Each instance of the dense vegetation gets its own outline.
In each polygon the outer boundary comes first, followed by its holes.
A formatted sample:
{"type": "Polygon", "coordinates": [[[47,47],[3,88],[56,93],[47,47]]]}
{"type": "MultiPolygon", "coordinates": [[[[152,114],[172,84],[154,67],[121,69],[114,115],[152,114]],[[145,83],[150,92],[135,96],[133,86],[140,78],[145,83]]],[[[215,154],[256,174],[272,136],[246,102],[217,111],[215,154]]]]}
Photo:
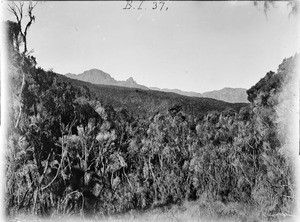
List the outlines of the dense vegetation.
{"type": "MultiPolygon", "coordinates": [[[[282,145],[286,142],[279,136],[276,107],[280,101],[283,84],[288,84],[295,72],[295,63],[297,56],[284,60],[276,73],[270,72],[248,91],[250,106],[243,107],[238,111],[233,109],[219,110],[207,112],[200,118],[185,112],[181,106],[174,106],[145,118],[133,116],[125,109],[115,109],[113,104],[99,103],[88,88],[94,85],[79,85],[78,81],[66,82],[57,74],[36,67],[35,58],[19,51],[15,46],[13,35],[9,33],[9,65],[7,70],[10,80],[10,110],[6,159],[6,175],[5,204],[8,216],[13,216],[18,213],[27,213],[45,216],[67,214],[100,216],[126,212],[131,209],[141,210],[194,200],[203,208],[217,206],[213,208],[215,213],[221,216],[239,217],[239,212],[246,207],[253,209],[258,219],[272,219],[292,215],[295,204],[294,194],[295,186],[293,164],[282,145]]],[[[16,24],[10,22],[8,31],[16,24]]],[[[142,94],[147,92],[137,91],[142,94]]]]}

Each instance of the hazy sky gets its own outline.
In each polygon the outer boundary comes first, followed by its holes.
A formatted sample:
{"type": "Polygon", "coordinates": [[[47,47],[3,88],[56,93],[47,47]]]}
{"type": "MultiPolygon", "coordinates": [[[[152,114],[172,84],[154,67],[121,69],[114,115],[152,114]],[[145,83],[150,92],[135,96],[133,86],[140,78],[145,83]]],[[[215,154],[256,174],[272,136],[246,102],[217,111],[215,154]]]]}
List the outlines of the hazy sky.
{"type": "Polygon", "coordinates": [[[152,2],[144,2],[141,10],[122,10],[127,2],[71,2],[47,2],[39,3],[35,9],[36,22],[32,25],[28,35],[28,47],[35,50],[33,54],[37,59],[38,65],[47,70],[51,68],[56,72],[63,74],[70,72],[77,74],[93,68],[100,69],[110,74],[117,80],[124,80],[132,76],[139,84],[171,89],[175,88],[187,91],[203,92],[228,87],[238,87],[249,88],[253,85],[270,70],[276,71],[278,66],[285,57],[290,57],[299,51],[299,17],[288,17],[289,9],[286,2],[276,2],[275,8],[270,9],[267,19],[262,9],[253,6],[253,2],[166,2],[164,10],[151,10],[154,6],[152,2]]]}

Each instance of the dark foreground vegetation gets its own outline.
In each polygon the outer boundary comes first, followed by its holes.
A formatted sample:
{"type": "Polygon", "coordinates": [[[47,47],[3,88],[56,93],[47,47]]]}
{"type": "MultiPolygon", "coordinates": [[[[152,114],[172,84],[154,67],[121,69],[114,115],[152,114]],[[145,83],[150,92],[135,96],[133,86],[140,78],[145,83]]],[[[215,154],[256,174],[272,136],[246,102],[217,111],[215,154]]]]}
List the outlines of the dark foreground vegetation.
{"type": "Polygon", "coordinates": [[[293,214],[295,203],[294,195],[295,185],[293,164],[284,146],[285,142],[278,129],[277,113],[276,108],[281,100],[280,94],[284,84],[288,84],[295,72],[296,56],[284,60],[276,73],[270,72],[248,91],[250,105],[242,108],[238,111],[232,109],[206,112],[201,118],[188,114],[178,105],[144,118],[131,115],[126,109],[115,109],[112,105],[98,102],[92,95],[89,88],[63,81],[57,74],[36,67],[35,58],[19,51],[13,30],[14,25],[11,21],[8,25],[8,47],[9,65],[7,71],[10,81],[9,87],[11,96],[9,106],[10,114],[7,132],[5,205],[8,217],[23,213],[43,216],[58,215],[82,215],[94,217],[123,213],[133,209],[140,211],[157,207],[163,207],[173,204],[180,204],[186,201],[198,201],[199,207],[213,206],[217,215],[232,217],[237,216],[239,207],[246,206],[255,210],[257,219],[279,219],[293,214]]]}

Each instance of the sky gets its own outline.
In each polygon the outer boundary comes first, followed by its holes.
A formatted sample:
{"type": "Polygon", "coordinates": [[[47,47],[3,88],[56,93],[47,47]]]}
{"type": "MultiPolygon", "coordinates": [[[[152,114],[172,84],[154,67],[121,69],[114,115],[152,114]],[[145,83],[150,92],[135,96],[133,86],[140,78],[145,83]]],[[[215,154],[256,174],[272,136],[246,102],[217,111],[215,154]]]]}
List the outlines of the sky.
{"type": "MultiPolygon", "coordinates": [[[[290,10],[287,6],[287,2],[276,2],[274,7],[265,15],[261,6],[255,7],[253,3],[248,1],[238,2],[211,2],[187,1],[166,2],[161,11],[162,4],[158,5],[157,9],[152,1],[142,3],[142,10],[137,10],[139,2],[135,2],[131,9],[123,9],[126,5],[126,1],[67,2],[39,2],[34,11],[36,20],[30,29],[28,35],[28,48],[34,50],[33,54],[37,59],[38,65],[46,70],[50,69],[61,74],[71,73],[78,74],[90,69],[96,68],[108,73],[117,80],[125,80],[132,76],[137,83],[147,86],[198,92],[203,92],[221,89],[225,87],[244,88],[248,89],[252,86],[270,70],[276,71],[283,59],[292,56],[299,51],[299,17],[289,17],[290,10]]],[[[4,18],[14,18],[6,12],[4,18]]]]}

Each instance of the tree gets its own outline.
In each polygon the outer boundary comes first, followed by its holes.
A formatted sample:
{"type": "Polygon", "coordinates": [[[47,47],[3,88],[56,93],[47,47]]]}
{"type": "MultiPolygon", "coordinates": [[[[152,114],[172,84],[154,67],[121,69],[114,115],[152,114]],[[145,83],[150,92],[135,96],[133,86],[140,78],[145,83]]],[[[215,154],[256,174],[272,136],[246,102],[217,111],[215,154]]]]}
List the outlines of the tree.
{"type": "MultiPolygon", "coordinates": [[[[23,45],[24,43],[24,48],[22,53],[25,55],[27,52],[28,51],[27,46],[27,34],[30,27],[33,23],[35,21],[35,17],[32,12],[33,12],[33,10],[37,4],[37,2],[33,3],[31,0],[28,5],[27,12],[27,16],[28,14],[29,22],[28,20],[26,24],[24,29],[22,26],[22,23],[25,22],[24,19],[24,2],[19,2],[18,6],[15,2],[13,2],[9,3],[8,6],[9,8],[8,9],[15,17],[17,21],[17,25],[16,29],[17,29],[15,33],[20,35],[22,39],[23,45]]],[[[18,51],[19,49],[19,44],[18,46],[18,51]]]]}
{"type": "Polygon", "coordinates": [[[18,128],[24,109],[24,93],[26,86],[27,78],[27,74],[36,64],[35,58],[31,56],[27,55],[27,34],[30,27],[35,20],[35,16],[33,14],[33,10],[37,4],[30,1],[27,10],[27,14],[29,19],[26,23],[25,28],[23,28],[23,21],[25,23],[24,2],[19,2],[19,4],[12,2],[8,4],[8,9],[15,17],[17,22],[8,22],[9,34],[9,42],[13,46],[12,50],[16,52],[17,56],[17,61],[19,64],[17,72],[22,75],[22,80],[21,87],[19,93],[19,113],[15,124],[15,128],[18,128]],[[20,53],[20,44],[23,43],[24,47],[22,53],[20,53]]]}

